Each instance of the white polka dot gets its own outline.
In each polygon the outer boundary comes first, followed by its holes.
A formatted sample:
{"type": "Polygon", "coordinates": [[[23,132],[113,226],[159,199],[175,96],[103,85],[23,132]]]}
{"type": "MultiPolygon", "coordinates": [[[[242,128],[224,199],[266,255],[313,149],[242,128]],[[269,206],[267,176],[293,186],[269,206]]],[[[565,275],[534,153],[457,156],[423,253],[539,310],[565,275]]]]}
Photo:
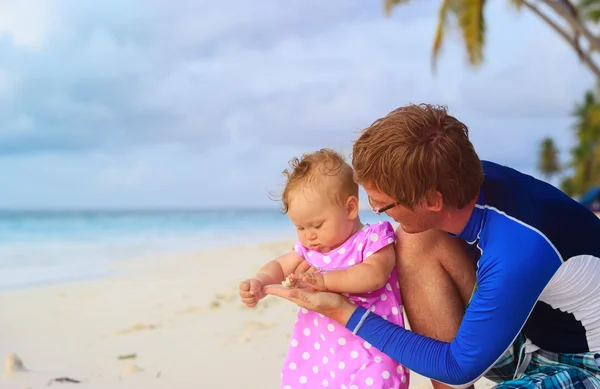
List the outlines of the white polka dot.
{"type": "Polygon", "coordinates": [[[355,350],[350,353],[351,358],[356,359],[358,357],[359,353],[355,350]]]}
{"type": "Polygon", "coordinates": [[[293,388],[289,385],[287,385],[282,388],[284,389],[291,389],[293,388]]]}
{"type": "MultiPolygon", "coordinates": [[[[381,296],[381,300],[384,301],[388,300],[387,299],[387,295],[386,294],[382,294],[381,296]]],[[[315,320],[316,322],[316,319],[315,320]]]]}
{"type": "Polygon", "coordinates": [[[289,369],[291,370],[295,370],[297,366],[296,363],[293,362],[289,364],[289,369]]]}
{"type": "Polygon", "coordinates": [[[337,254],[344,254],[346,250],[345,247],[340,248],[337,252],[339,253],[337,254]]]}
{"type": "Polygon", "coordinates": [[[317,365],[314,365],[312,368],[313,373],[317,374],[319,370],[317,365]]]}
{"type": "Polygon", "coordinates": [[[324,315],[319,313],[319,317],[322,318],[326,317],[324,315]]]}
{"type": "Polygon", "coordinates": [[[299,378],[299,382],[303,384],[307,382],[307,378],[306,376],[302,376],[299,378]]]}
{"type": "Polygon", "coordinates": [[[374,233],[370,236],[370,240],[373,242],[377,242],[379,238],[378,234],[374,233]]]}
{"type": "Polygon", "coordinates": [[[365,349],[369,349],[371,348],[371,344],[365,341],[363,345],[364,345],[365,349]]]}
{"type": "Polygon", "coordinates": [[[319,342],[315,342],[314,344],[314,348],[318,350],[320,349],[320,344],[319,342]]]}
{"type": "Polygon", "coordinates": [[[328,362],[328,357],[326,356],[324,356],[322,360],[323,362],[323,364],[327,364],[328,362]]]}
{"type": "Polygon", "coordinates": [[[305,308],[301,308],[301,312],[304,314],[307,314],[308,312],[309,311],[305,308]]]}
{"type": "Polygon", "coordinates": [[[406,381],[406,376],[404,375],[402,375],[401,379],[402,383],[405,383],[406,381]]]}
{"type": "Polygon", "coordinates": [[[350,377],[351,380],[355,380],[354,379],[356,375],[357,374],[351,374],[350,377]]]}
{"type": "Polygon", "coordinates": [[[322,384],[325,388],[326,387],[328,386],[328,381],[325,379],[323,379],[322,384]]]}
{"type": "Polygon", "coordinates": [[[396,281],[396,287],[399,288],[399,283],[400,282],[396,281]]]}
{"type": "Polygon", "coordinates": [[[365,370],[366,368],[366,364],[363,364],[360,369],[361,370],[365,370]]]}
{"type": "Polygon", "coordinates": [[[353,258],[348,261],[348,265],[351,266],[355,264],[355,259],[353,258]]]}
{"type": "Polygon", "coordinates": [[[294,247],[295,251],[298,251],[299,250],[298,245],[295,245],[294,247]]]}
{"type": "Polygon", "coordinates": [[[297,347],[298,345],[298,341],[296,339],[292,339],[291,342],[291,346],[293,347],[297,347]]]}
{"type": "Polygon", "coordinates": [[[367,252],[365,256],[367,258],[369,257],[374,253],[370,251],[368,252],[367,252]]]}
{"type": "Polygon", "coordinates": [[[333,354],[334,356],[335,352],[333,348],[331,348],[329,349],[329,350],[332,356],[333,354]]]}
{"type": "Polygon", "coordinates": [[[373,312],[375,312],[376,308],[376,306],[374,305],[372,306],[371,306],[370,310],[373,312]]]}
{"type": "Polygon", "coordinates": [[[335,328],[333,324],[329,323],[327,327],[330,332],[333,332],[335,328]]]}
{"type": "Polygon", "coordinates": [[[317,326],[318,326],[318,320],[315,318],[313,321],[314,325],[317,326]]]}
{"type": "Polygon", "coordinates": [[[366,302],[367,300],[367,299],[363,297],[359,297],[359,300],[362,302],[366,302]]]}
{"type": "Polygon", "coordinates": [[[312,251],[308,251],[307,256],[310,257],[312,256],[313,252],[312,251]]]}
{"type": "Polygon", "coordinates": [[[365,381],[365,382],[368,386],[372,386],[374,382],[373,379],[374,378],[368,377],[365,381]]]}
{"type": "Polygon", "coordinates": [[[391,287],[390,283],[386,283],[386,286],[385,286],[388,291],[392,291],[392,285],[391,287]]]}
{"type": "Polygon", "coordinates": [[[388,379],[390,377],[390,373],[388,371],[384,371],[382,374],[382,376],[384,379],[388,379]]]}
{"type": "Polygon", "coordinates": [[[320,337],[322,340],[323,341],[325,341],[326,340],[324,334],[321,334],[320,337]]]}
{"type": "Polygon", "coordinates": [[[330,374],[331,378],[335,378],[335,372],[332,370],[330,370],[330,374]]]}
{"type": "Polygon", "coordinates": [[[340,339],[339,337],[338,343],[341,345],[345,345],[346,343],[346,339],[342,337],[340,339]]]}
{"type": "Polygon", "coordinates": [[[303,333],[305,336],[309,336],[311,333],[309,328],[305,328],[303,331],[303,333]]]}
{"type": "Polygon", "coordinates": [[[310,358],[310,354],[308,352],[304,352],[302,355],[302,357],[304,360],[308,360],[310,358]]]}
{"type": "Polygon", "coordinates": [[[396,372],[402,374],[403,372],[402,365],[398,365],[396,369],[398,371],[396,372]]]}
{"type": "Polygon", "coordinates": [[[388,244],[392,244],[394,242],[394,238],[390,238],[392,237],[388,238],[388,244]]]}
{"type": "Polygon", "coordinates": [[[352,385],[351,384],[350,389],[358,389],[358,386],[354,385],[352,385]]]}
{"type": "MultiPolygon", "coordinates": [[[[342,384],[341,387],[341,389],[348,389],[348,387],[346,385],[342,384]]],[[[284,389],[286,389],[285,387],[284,389]]]]}
{"type": "Polygon", "coordinates": [[[383,224],[383,221],[379,221],[378,224],[381,225],[383,224]]]}
{"type": "Polygon", "coordinates": [[[357,249],[358,251],[362,251],[364,245],[362,244],[364,243],[359,243],[359,246],[358,244],[357,249]]]}
{"type": "Polygon", "coordinates": [[[399,312],[397,307],[392,307],[391,312],[392,310],[392,314],[397,315],[399,312]]]}
{"type": "Polygon", "coordinates": [[[375,362],[380,363],[382,360],[382,358],[378,356],[375,356],[374,359],[375,362]]]}
{"type": "Polygon", "coordinates": [[[324,256],[323,259],[324,263],[329,264],[331,262],[331,258],[328,256],[324,256]]]}
{"type": "Polygon", "coordinates": [[[387,316],[386,315],[382,315],[382,318],[385,320],[387,320],[387,316]]]}
{"type": "Polygon", "coordinates": [[[342,361],[341,360],[338,364],[338,368],[342,370],[345,368],[345,363],[342,361]]]}

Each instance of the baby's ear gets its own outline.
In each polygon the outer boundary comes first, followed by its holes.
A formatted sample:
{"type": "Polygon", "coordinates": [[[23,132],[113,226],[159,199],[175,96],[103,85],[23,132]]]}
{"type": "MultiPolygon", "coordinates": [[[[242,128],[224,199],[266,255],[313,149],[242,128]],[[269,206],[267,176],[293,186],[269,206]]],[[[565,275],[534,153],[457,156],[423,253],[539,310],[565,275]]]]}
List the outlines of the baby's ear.
{"type": "Polygon", "coordinates": [[[347,199],[346,206],[346,207],[349,219],[352,220],[356,219],[358,217],[359,205],[359,201],[357,197],[355,196],[351,196],[347,199]]]}

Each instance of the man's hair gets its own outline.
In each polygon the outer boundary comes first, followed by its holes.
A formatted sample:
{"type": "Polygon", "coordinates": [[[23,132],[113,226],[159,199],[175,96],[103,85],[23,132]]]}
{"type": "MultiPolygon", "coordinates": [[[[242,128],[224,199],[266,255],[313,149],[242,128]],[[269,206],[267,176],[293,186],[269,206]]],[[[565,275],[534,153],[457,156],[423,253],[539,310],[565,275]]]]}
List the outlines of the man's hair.
{"type": "Polygon", "coordinates": [[[295,157],[289,161],[290,168],[284,170],[283,173],[286,178],[286,182],[281,196],[282,206],[282,213],[288,213],[290,202],[290,195],[300,189],[314,189],[322,191],[322,194],[335,204],[343,205],[351,195],[358,197],[358,185],[354,180],[354,176],[352,168],[339,153],[331,149],[322,149],[315,152],[303,154],[301,158],[295,157]]]}
{"type": "Polygon", "coordinates": [[[481,161],[468,137],[468,130],[467,126],[449,114],[445,106],[435,106],[427,104],[412,104],[394,110],[384,117],[377,120],[364,130],[353,146],[352,161],[357,183],[374,187],[410,209],[427,196],[439,191],[443,198],[445,204],[460,209],[476,197],[484,178],[481,161]]]}

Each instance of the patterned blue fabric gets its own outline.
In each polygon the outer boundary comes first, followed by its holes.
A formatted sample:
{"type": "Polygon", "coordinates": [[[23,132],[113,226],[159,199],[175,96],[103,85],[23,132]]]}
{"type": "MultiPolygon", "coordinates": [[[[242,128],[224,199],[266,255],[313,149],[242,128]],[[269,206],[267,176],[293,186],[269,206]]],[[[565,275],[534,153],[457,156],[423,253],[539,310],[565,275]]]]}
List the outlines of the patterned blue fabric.
{"type": "Polygon", "coordinates": [[[524,373],[514,377],[519,362],[518,353],[522,353],[526,338],[520,334],[513,345],[497,362],[485,377],[494,382],[499,383],[493,388],[500,389],[535,388],[539,389],[572,388],[600,389],[600,369],[596,360],[600,361],[600,354],[588,353],[573,354],[553,353],[542,350],[534,351],[531,355],[531,360],[524,373]]]}

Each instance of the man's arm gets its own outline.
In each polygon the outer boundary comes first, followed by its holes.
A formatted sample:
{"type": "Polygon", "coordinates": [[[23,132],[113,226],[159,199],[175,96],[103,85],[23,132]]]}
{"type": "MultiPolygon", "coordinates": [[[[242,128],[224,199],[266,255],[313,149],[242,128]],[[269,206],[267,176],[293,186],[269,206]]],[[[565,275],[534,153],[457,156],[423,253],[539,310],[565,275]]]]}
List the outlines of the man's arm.
{"type": "Polygon", "coordinates": [[[469,386],[486,372],[512,343],[522,328],[542,291],[562,262],[555,249],[539,233],[522,226],[518,231],[519,237],[525,244],[506,243],[512,251],[493,252],[489,249],[481,255],[478,288],[466,312],[456,337],[451,343],[441,342],[409,331],[388,321],[360,307],[356,308],[346,324],[347,328],[404,366],[424,376],[449,385],[461,387],[469,386]]]}

